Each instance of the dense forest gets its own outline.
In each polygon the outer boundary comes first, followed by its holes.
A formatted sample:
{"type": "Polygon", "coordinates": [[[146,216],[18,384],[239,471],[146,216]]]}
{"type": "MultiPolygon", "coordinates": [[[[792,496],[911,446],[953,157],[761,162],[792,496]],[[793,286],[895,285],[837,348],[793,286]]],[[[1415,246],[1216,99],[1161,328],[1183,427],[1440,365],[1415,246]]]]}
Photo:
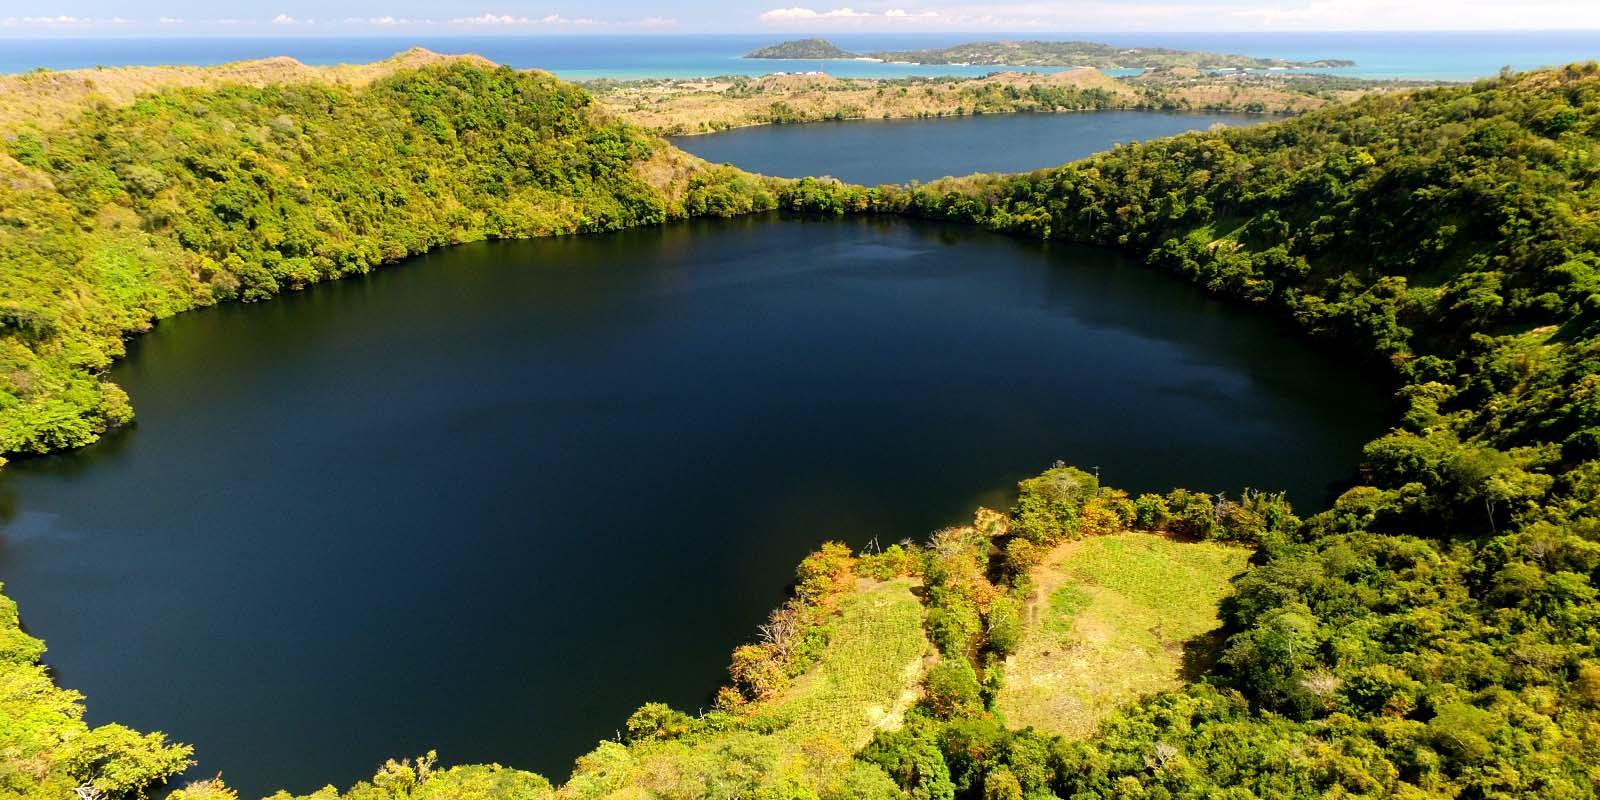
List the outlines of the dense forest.
{"type": "MultiPolygon", "coordinates": [[[[1065,465],[1023,483],[1009,512],[980,512],[973,524],[866,555],[827,545],[800,566],[794,595],[755,644],[738,649],[716,710],[698,718],[652,703],[627,720],[626,735],[582,758],[565,787],[499,766],[436,768],[431,757],[389,764],[346,798],[521,797],[1003,798],[1594,797],[1600,784],[1600,376],[1600,66],[1593,63],[1452,87],[1378,96],[1271,125],[1194,134],[1130,146],[1056,169],[908,187],[854,187],[826,181],[768,182],[710,169],[669,193],[638,177],[657,145],[623,127],[586,121],[583,96],[544,78],[462,67],[395,76],[363,94],[299,88],[162,94],[125,109],[98,109],[67,133],[13,137],[5,146],[21,167],[5,189],[4,287],[7,450],[77,445],[126,412],[126,401],[93,373],[118,351],[120,336],[167,312],[235,296],[248,300],[467,237],[604,229],[690,214],[736,214],[778,205],[805,213],[899,213],[970,223],[1011,234],[1109,245],[1388,370],[1405,405],[1392,432],[1366,445],[1359,481],[1324,512],[1300,520],[1273,494],[1227,499],[1189,490],[1130,498],[1065,465]],[[1225,639],[1187,687],[1138,699],[1081,740],[1010,728],[996,706],[1002,661],[1017,645],[1019,599],[1042,552],[1071,539],[1130,529],[1189,539],[1245,540],[1257,549],[1222,610],[1225,639]],[[845,753],[799,741],[793,762],[771,748],[797,722],[764,711],[820,658],[859,578],[917,581],[922,632],[938,654],[902,724],[845,753]],[[301,141],[345,114],[350,103],[347,137],[301,141]]],[[[53,797],[82,784],[107,797],[137,797],[180,767],[188,751],[110,725],[85,734],[76,697],[53,688],[8,605],[0,619],[0,793],[53,797]]],[[[229,796],[210,781],[182,792],[187,800],[229,796]]]]}

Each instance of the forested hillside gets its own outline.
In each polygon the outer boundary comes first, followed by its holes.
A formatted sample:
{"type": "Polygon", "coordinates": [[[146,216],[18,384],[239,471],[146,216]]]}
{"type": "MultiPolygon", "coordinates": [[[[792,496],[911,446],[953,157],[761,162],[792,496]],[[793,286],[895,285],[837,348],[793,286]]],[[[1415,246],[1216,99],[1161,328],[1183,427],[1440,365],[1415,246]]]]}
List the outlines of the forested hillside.
{"type": "MultiPolygon", "coordinates": [[[[1050,770],[1021,785],[1066,797],[1343,796],[1592,798],[1600,784],[1600,660],[1596,653],[1600,556],[1600,112],[1600,65],[1591,63],[1450,88],[1371,98],[1276,125],[1183,136],[1136,146],[1031,175],[960,180],[911,192],[812,190],[807,208],[877,209],[972,222],[1016,234],[1104,244],[1143,254],[1149,265],[1291,322],[1308,335],[1390,366],[1407,406],[1392,433],[1366,445],[1361,484],[1285,536],[1267,538],[1225,612],[1230,639],[1219,663],[1197,686],[1141,703],[1105,725],[1093,740],[1057,745],[1050,770]]],[[[970,721],[931,724],[898,747],[938,749],[953,772],[969,767],[970,721]]]]}
{"type": "MultiPolygon", "coordinates": [[[[604,231],[659,222],[726,202],[739,209],[776,202],[763,184],[702,163],[596,111],[587,93],[548,76],[457,60],[398,72],[368,83],[309,81],[299,76],[257,87],[232,81],[252,71],[226,67],[214,84],[146,92],[117,103],[108,95],[90,95],[80,116],[64,118],[47,102],[33,118],[18,110],[0,137],[0,457],[83,446],[132,416],[128,397],[98,374],[123,352],[123,338],[177,312],[226,300],[258,300],[324,280],[351,275],[442,245],[482,239],[604,231]]],[[[79,82],[47,81],[77,91],[79,82]]]]}

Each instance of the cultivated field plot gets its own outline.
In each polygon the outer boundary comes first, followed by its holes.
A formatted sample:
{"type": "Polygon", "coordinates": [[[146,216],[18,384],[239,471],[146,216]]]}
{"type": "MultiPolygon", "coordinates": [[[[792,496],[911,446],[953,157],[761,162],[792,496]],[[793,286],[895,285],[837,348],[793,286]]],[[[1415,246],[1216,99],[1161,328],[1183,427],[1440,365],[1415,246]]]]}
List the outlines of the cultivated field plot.
{"type": "Polygon", "coordinates": [[[897,727],[906,709],[916,700],[925,655],[931,648],[923,629],[923,607],[911,590],[913,584],[905,579],[878,583],[862,578],[856,590],[844,600],[823,659],[775,703],[770,714],[789,723],[779,737],[796,746],[824,735],[855,749],[865,746],[876,729],[897,727]]]}
{"type": "Polygon", "coordinates": [[[1195,658],[1207,649],[1206,635],[1219,626],[1218,604],[1231,590],[1230,580],[1244,570],[1251,551],[1235,545],[1181,542],[1151,534],[1125,533],[1070,542],[1057,549],[1035,572],[1037,591],[1029,605],[1027,630],[1021,648],[1007,661],[1004,687],[998,704],[1011,728],[1027,727],[1075,737],[1090,735],[1099,721],[1119,704],[1142,694],[1181,686],[1185,652],[1195,658]]]}

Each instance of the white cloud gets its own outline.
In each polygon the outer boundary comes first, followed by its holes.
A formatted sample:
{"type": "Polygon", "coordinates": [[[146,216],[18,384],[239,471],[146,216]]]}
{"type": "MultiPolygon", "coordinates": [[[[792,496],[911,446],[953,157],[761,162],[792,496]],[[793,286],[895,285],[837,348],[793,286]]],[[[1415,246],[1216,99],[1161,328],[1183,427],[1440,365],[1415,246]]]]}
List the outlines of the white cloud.
{"type": "Polygon", "coordinates": [[[761,14],[760,19],[767,21],[777,21],[813,19],[819,16],[817,12],[808,8],[794,7],[773,9],[761,14]]]}
{"type": "Polygon", "coordinates": [[[758,15],[761,23],[774,25],[815,24],[819,26],[858,28],[1017,31],[1031,29],[1058,31],[1375,30],[1580,30],[1600,28],[1600,3],[1588,0],[1415,0],[1399,4],[1390,0],[1102,0],[1018,0],[987,3],[974,0],[920,0],[924,9],[895,8],[864,12],[850,8],[776,7],[758,15]]]}
{"type": "Polygon", "coordinates": [[[552,14],[537,18],[509,15],[498,15],[486,13],[472,17],[461,17],[450,19],[449,24],[481,26],[528,26],[532,25],[549,26],[587,26],[604,24],[590,18],[569,18],[556,14],[552,14]]]}
{"type": "Polygon", "coordinates": [[[0,25],[7,27],[44,27],[49,28],[64,27],[120,26],[134,24],[134,20],[119,17],[101,18],[80,17],[65,15],[53,16],[9,16],[0,21],[0,25]]]}
{"type": "Polygon", "coordinates": [[[455,18],[448,21],[452,24],[485,25],[526,25],[534,22],[528,17],[516,17],[509,15],[493,15],[488,13],[474,17],[455,18]]]}
{"type": "Polygon", "coordinates": [[[1276,29],[1397,29],[1482,28],[1505,29],[1550,28],[1579,29],[1600,26],[1600,7],[1593,3],[1568,0],[1533,0],[1517,3],[1500,0],[1414,0],[1408,3],[1395,3],[1384,0],[1291,0],[1257,5],[1229,4],[1226,15],[1251,26],[1276,29]]]}
{"type": "Polygon", "coordinates": [[[186,23],[183,18],[171,17],[160,17],[158,21],[160,25],[178,25],[186,23]]]}
{"type": "Polygon", "coordinates": [[[769,10],[759,15],[762,21],[779,23],[803,21],[834,20],[858,20],[881,19],[897,20],[914,19],[930,19],[940,16],[937,11],[927,11],[909,12],[904,9],[894,8],[881,12],[859,11],[849,7],[842,7],[824,11],[803,7],[788,7],[769,10]]]}
{"type": "Polygon", "coordinates": [[[343,23],[349,25],[370,25],[380,27],[419,26],[434,25],[433,19],[386,16],[364,18],[356,17],[344,18],[343,23]]]}

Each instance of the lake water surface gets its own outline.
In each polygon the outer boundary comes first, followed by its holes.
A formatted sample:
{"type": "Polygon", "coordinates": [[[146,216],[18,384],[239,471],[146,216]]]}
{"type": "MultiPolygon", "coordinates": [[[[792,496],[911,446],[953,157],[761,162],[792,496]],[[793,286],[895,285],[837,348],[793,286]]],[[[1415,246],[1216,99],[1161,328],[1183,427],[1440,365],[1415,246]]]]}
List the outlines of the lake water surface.
{"type": "Polygon", "coordinates": [[[564,778],[574,757],[614,734],[637,705],[659,699],[693,711],[707,704],[734,646],[749,639],[805,553],[827,539],[889,542],[962,522],[980,502],[1004,507],[1012,484],[1062,458],[1129,490],[1279,488],[1315,509],[1383,424],[1382,395],[1268,324],[1109,252],[1008,238],[962,227],[886,219],[816,219],[767,216],[588,237],[458,246],[356,279],[257,304],[218,307],[164,321],[113,370],[139,410],[138,425],[81,452],[11,464],[0,476],[0,575],[63,685],[86,692],[91,722],[117,721],[197,744],[198,776],[220,772],[248,797],[364,778],[385,758],[437,750],[447,763],[498,761],[564,778]]]}
{"type": "Polygon", "coordinates": [[[845,181],[869,185],[923,181],[982,172],[1022,172],[1063,164],[1123,144],[1203,130],[1218,125],[1250,125],[1273,119],[1262,115],[1106,111],[1074,113],[985,115],[918,120],[860,120],[752,127],[699,136],[674,137],[676,146],[715,163],[730,163],[753,172],[784,177],[830,175],[845,181]]]}

